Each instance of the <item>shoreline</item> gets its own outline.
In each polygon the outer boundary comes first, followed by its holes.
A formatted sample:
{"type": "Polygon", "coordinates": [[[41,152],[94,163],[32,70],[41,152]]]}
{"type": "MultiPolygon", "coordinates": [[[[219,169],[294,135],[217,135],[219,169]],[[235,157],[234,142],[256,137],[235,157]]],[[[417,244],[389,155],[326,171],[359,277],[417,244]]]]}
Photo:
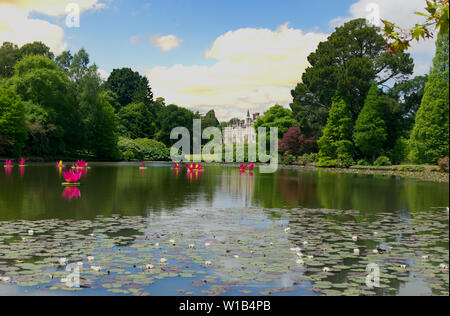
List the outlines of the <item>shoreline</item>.
{"type": "MultiPolygon", "coordinates": [[[[377,175],[396,176],[404,178],[409,178],[442,183],[450,183],[449,173],[436,170],[437,166],[425,165],[420,165],[416,166],[410,165],[403,165],[383,167],[377,167],[373,166],[367,167],[359,166],[355,166],[348,168],[322,168],[311,165],[287,165],[279,164],[277,169],[294,170],[307,170],[320,172],[341,173],[372,175],[377,175]],[[403,167],[411,169],[407,171],[398,170],[403,167]],[[419,168],[424,170],[410,170],[415,168],[419,168]]],[[[210,163],[203,162],[202,164],[208,166],[218,166],[239,167],[240,163],[232,162],[234,163],[218,163],[214,162],[210,163]]],[[[93,163],[119,163],[124,162],[137,163],[142,161],[126,161],[122,160],[116,161],[89,160],[93,163]]],[[[31,158],[29,162],[44,163],[55,162],[52,160],[35,158],[31,158]]],[[[170,161],[149,161],[143,160],[147,163],[163,163],[170,164],[174,162],[170,161]]],[[[260,164],[256,163],[256,166],[264,166],[267,164],[260,164]]],[[[72,159],[64,159],[67,161],[72,161],[72,159]]]]}

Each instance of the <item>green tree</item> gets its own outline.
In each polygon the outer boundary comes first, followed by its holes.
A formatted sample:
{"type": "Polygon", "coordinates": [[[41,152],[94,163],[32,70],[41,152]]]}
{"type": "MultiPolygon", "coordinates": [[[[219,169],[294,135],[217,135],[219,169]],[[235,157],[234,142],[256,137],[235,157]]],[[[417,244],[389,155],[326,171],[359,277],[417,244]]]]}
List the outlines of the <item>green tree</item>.
{"type": "Polygon", "coordinates": [[[352,140],[353,126],[353,122],[349,107],[346,101],[340,96],[336,94],[333,99],[326,127],[323,132],[323,135],[318,142],[319,148],[319,159],[318,166],[348,166],[352,164],[353,160],[354,150],[352,140]]]}
{"type": "Polygon", "coordinates": [[[48,46],[41,42],[35,42],[26,44],[21,47],[18,52],[18,60],[20,60],[26,56],[35,55],[41,56],[45,57],[49,59],[54,59],[54,54],[53,54],[48,46]]]}
{"type": "Polygon", "coordinates": [[[72,84],[64,71],[52,60],[46,57],[37,55],[35,56],[26,56],[15,65],[15,74],[11,80],[16,91],[24,101],[29,101],[36,105],[43,107],[48,115],[48,123],[53,124],[56,130],[55,134],[59,137],[52,140],[50,147],[61,153],[66,152],[75,152],[82,144],[80,141],[80,120],[76,105],[75,91],[72,84]]]}
{"type": "Polygon", "coordinates": [[[437,49],[432,70],[425,88],[425,93],[420,107],[417,114],[416,121],[411,137],[410,145],[411,147],[410,157],[413,162],[418,163],[436,163],[439,158],[449,155],[449,41],[448,32],[440,32],[436,45],[437,49]]]}
{"type": "MultiPolygon", "coordinates": [[[[140,103],[138,102],[151,103],[153,100],[153,95],[147,78],[141,75],[137,72],[132,71],[130,68],[123,68],[119,69],[114,69],[105,83],[105,88],[110,90],[116,94],[119,102],[122,107],[126,106],[131,103],[140,103]]],[[[118,111],[121,109],[115,109],[118,111]]]]}
{"type": "Polygon", "coordinates": [[[394,80],[401,80],[407,75],[412,74],[414,66],[413,61],[408,54],[401,56],[390,55],[386,51],[385,41],[379,33],[379,29],[368,24],[365,19],[355,19],[336,29],[327,41],[320,43],[317,50],[308,56],[308,60],[311,65],[303,74],[302,80],[292,92],[293,100],[290,106],[304,133],[320,136],[322,130],[325,126],[331,105],[331,101],[336,91],[339,91],[348,103],[354,121],[358,117],[372,82],[376,81],[378,85],[394,80]]]}
{"type": "Polygon", "coordinates": [[[13,153],[16,157],[21,154],[27,137],[27,126],[25,120],[25,107],[20,97],[11,88],[4,86],[0,86],[0,136],[2,136],[13,144],[13,153]]]}
{"type": "Polygon", "coordinates": [[[375,82],[370,89],[363,108],[355,124],[354,137],[354,141],[356,146],[366,158],[372,158],[372,161],[375,161],[376,156],[382,154],[387,137],[386,124],[384,119],[385,109],[383,108],[384,104],[377,86],[375,82]]]}
{"type": "Polygon", "coordinates": [[[161,127],[160,131],[158,132],[157,139],[162,142],[169,147],[173,145],[176,141],[170,139],[170,135],[173,128],[180,127],[184,127],[188,129],[192,138],[194,113],[184,108],[182,108],[172,104],[165,107],[159,113],[158,117],[161,127]]]}
{"type": "Polygon", "coordinates": [[[117,123],[116,116],[114,112],[114,109],[105,96],[105,91],[99,94],[99,102],[93,112],[92,119],[90,123],[91,132],[90,145],[92,151],[97,158],[104,159],[110,159],[114,160],[119,158],[118,142],[117,123]]]}
{"type": "Polygon", "coordinates": [[[156,128],[156,124],[155,119],[151,110],[149,106],[142,102],[138,103],[133,103],[121,108],[118,114],[120,125],[120,134],[123,136],[134,139],[139,138],[152,138],[155,136],[156,128]]]}
{"type": "Polygon", "coordinates": [[[261,127],[267,128],[267,141],[269,141],[270,132],[270,128],[274,127],[278,128],[278,137],[280,140],[290,127],[298,126],[298,122],[294,119],[293,114],[291,110],[287,109],[280,105],[275,105],[268,110],[263,117],[260,117],[256,122],[254,126],[257,131],[261,127]]]}
{"type": "Polygon", "coordinates": [[[18,50],[18,46],[12,43],[8,42],[4,42],[2,46],[0,48],[0,79],[3,78],[9,78],[13,76],[14,72],[14,67],[17,61],[18,50]]]}

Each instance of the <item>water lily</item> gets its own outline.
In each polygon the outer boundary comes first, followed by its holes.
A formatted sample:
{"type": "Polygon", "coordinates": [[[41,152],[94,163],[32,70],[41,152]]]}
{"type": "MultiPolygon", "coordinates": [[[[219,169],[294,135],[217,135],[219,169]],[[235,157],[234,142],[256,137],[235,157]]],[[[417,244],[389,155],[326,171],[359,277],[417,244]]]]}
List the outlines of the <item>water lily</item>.
{"type": "Polygon", "coordinates": [[[67,258],[59,258],[58,261],[60,265],[65,265],[67,262],[67,258]]]}
{"type": "Polygon", "coordinates": [[[444,264],[440,264],[440,269],[444,270],[448,270],[448,265],[444,264]]]}
{"type": "Polygon", "coordinates": [[[63,176],[66,182],[70,184],[74,184],[78,182],[80,179],[82,175],[83,174],[79,171],[78,171],[68,170],[70,171],[63,172],[63,176]]]}
{"type": "Polygon", "coordinates": [[[253,170],[255,166],[254,162],[253,164],[252,162],[248,168],[248,171],[253,171],[253,170]]]}
{"type": "Polygon", "coordinates": [[[358,241],[358,236],[353,236],[352,239],[354,242],[358,241]]]}
{"type": "Polygon", "coordinates": [[[327,273],[331,271],[330,268],[326,267],[324,267],[322,271],[326,273],[327,273]]]}
{"type": "Polygon", "coordinates": [[[428,260],[429,258],[429,256],[427,255],[425,255],[423,256],[422,257],[423,260],[428,260]]]}
{"type": "Polygon", "coordinates": [[[0,276],[0,282],[9,283],[10,283],[11,279],[10,277],[2,276],[0,276]]]}
{"type": "Polygon", "coordinates": [[[5,163],[5,167],[12,167],[13,165],[12,161],[10,160],[6,160],[5,163]]]}
{"type": "Polygon", "coordinates": [[[19,161],[19,165],[21,166],[25,166],[26,160],[23,158],[22,157],[19,161]]]}
{"type": "Polygon", "coordinates": [[[187,168],[189,172],[198,171],[200,171],[206,169],[199,164],[187,164],[186,167],[187,168]]]}
{"type": "Polygon", "coordinates": [[[80,261],[81,262],[78,262],[76,263],[78,267],[81,267],[79,268],[83,267],[84,263],[80,261]]]}
{"type": "Polygon", "coordinates": [[[206,266],[208,267],[212,265],[212,262],[210,261],[206,261],[205,263],[205,267],[206,266]]]}
{"type": "Polygon", "coordinates": [[[172,239],[168,241],[170,242],[169,243],[173,245],[175,245],[175,241],[176,240],[172,239]]]}
{"type": "Polygon", "coordinates": [[[174,169],[180,169],[181,168],[181,164],[177,163],[174,163],[174,169]]]}
{"type": "Polygon", "coordinates": [[[28,234],[29,236],[33,236],[34,235],[34,231],[30,229],[29,231],[28,229],[28,234]]]}
{"type": "Polygon", "coordinates": [[[92,256],[88,256],[87,259],[89,262],[92,262],[96,259],[92,256]]]}
{"type": "Polygon", "coordinates": [[[166,264],[167,260],[166,258],[162,258],[161,257],[160,262],[164,264],[165,262],[166,264]]]}
{"type": "Polygon", "coordinates": [[[297,259],[296,262],[298,265],[304,265],[305,264],[304,260],[300,259],[297,259]]]}
{"type": "Polygon", "coordinates": [[[400,268],[405,270],[406,268],[407,270],[407,265],[400,265],[400,268]]]}
{"type": "Polygon", "coordinates": [[[194,249],[195,247],[195,245],[193,244],[189,244],[188,248],[190,249],[194,249]]]}
{"type": "Polygon", "coordinates": [[[211,243],[205,243],[205,247],[208,248],[211,246],[211,243]]]}
{"type": "Polygon", "coordinates": [[[284,233],[286,233],[290,232],[291,228],[290,227],[286,227],[284,231],[286,232],[284,233]]]}
{"type": "Polygon", "coordinates": [[[100,272],[101,271],[101,267],[97,266],[91,266],[91,269],[96,272],[100,272]]]}
{"type": "Polygon", "coordinates": [[[310,260],[311,260],[315,257],[311,255],[310,255],[306,257],[310,260]]]}
{"type": "Polygon", "coordinates": [[[299,252],[296,253],[297,257],[303,257],[303,253],[299,252]]]}
{"type": "Polygon", "coordinates": [[[236,259],[239,259],[239,256],[238,255],[234,255],[235,260],[236,259]]]}
{"type": "Polygon", "coordinates": [[[360,249],[354,249],[354,251],[353,251],[355,255],[360,255],[360,249]]]}
{"type": "Polygon", "coordinates": [[[298,247],[294,248],[291,248],[290,251],[293,252],[297,252],[297,253],[302,251],[302,249],[298,247]]]}
{"type": "Polygon", "coordinates": [[[146,268],[147,270],[151,270],[154,269],[154,265],[148,264],[147,263],[146,268]]]}

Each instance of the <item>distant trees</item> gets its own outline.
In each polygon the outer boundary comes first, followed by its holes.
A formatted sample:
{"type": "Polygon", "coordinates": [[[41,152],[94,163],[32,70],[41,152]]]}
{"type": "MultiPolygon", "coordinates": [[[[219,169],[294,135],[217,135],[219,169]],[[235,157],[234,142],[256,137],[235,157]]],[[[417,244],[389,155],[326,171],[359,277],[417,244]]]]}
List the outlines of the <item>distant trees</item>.
{"type": "Polygon", "coordinates": [[[402,56],[389,55],[386,51],[386,46],[383,37],[378,33],[379,29],[366,23],[366,19],[357,19],[349,22],[340,27],[324,42],[320,43],[316,51],[308,56],[308,60],[311,65],[303,74],[302,80],[292,92],[293,100],[290,106],[303,131],[307,134],[320,136],[327,122],[328,115],[335,92],[339,91],[348,104],[353,120],[356,121],[363,106],[366,97],[371,85],[375,81],[379,86],[389,81],[405,79],[405,75],[412,74],[414,66],[413,61],[407,53],[402,56]]]}
{"type": "Polygon", "coordinates": [[[19,155],[22,151],[27,137],[27,127],[25,121],[25,108],[23,103],[18,94],[16,94],[12,88],[4,86],[0,86],[0,140],[4,148],[10,151],[9,154],[19,155]]]}
{"type": "Polygon", "coordinates": [[[352,141],[353,126],[354,122],[348,105],[344,98],[338,94],[336,94],[333,99],[326,127],[323,132],[323,135],[318,142],[319,148],[319,157],[318,166],[326,167],[335,166],[349,166],[353,164],[354,148],[352,141]]]}
{"type": "Polygon", "coordinates": [[[386,141],[387,137],[386,123],[384,119],[384,114],[383,103],[376,84],[373,84],[369,91],[368,95],[365,101],[364,106],[356,122],[354,134],[354,141],[356,146],[365,157],[370,157],[373,163],[379,153],[383,153],[384,145],[386,141]]]}
{"type": "MultiPolygon", "coordinates": [[[[142,102],[147,103],[153,101],[153,94],[149,85],[148,79],[137,72],[132,71],[130,68],[122,68],[113,70],[105,84],[105,88],[110,90],[116,94],[121,107],[124,107],[132,103],[142,102]]],[[[118,112],[120,109],[116,109],[118,112]]]]}
{"type": "Polygon", "coordinates": [[[158,116],[158,120],[160,124],[160,128],[157,135],[157,140],[162,141],[165,145],[170,146],[177,142],[170,139],[170,135],[173,128],[180,127],[186,127],[192,135],[193,129],[193,125],[194,113],[184,108],[182,108],[172,104],[165,107],[159,112],[158,116]]]}
{"type": "Polygon", "coordinates": [[[278,137],[280,140],[290,127],[298,126],[298,122],[294,119],[293,114],[291,110],[287,109],[280,105],[275,105],[268,110],[263,117],[260,117],[256,122],[254,126],[257,131],[259,127],[263,127],[267,128],[267,140],[270,141],[270,128],[274,127],[278,128],[278,137]]]}
{"type": "Polygon", "coordinates": [[[441,32],[436,43],[437,50],[433,65],[425,91],[421,106],[418,111],[414,128],[412,132],[410,141],[411,151],[410,157],[413,162],[420,163],[437,163],[438,159],[449,155],[449,57],[449,43],[448,30],[441,32]]]}

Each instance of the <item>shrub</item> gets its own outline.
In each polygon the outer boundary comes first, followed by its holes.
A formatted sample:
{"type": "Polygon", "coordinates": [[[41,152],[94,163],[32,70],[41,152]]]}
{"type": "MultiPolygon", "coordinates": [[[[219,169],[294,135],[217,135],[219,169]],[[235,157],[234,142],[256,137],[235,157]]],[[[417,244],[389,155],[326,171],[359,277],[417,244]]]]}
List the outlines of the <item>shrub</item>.
{"type": "Polygon", "coordinates": [[[440,170],[448,173],[449,171],[449,157],[445,157],[440,159],[439,159],[438,163],[440,170]]]}
{"type": "Polygon", "coordinates": [[[140,138],[133,141],[139,146],[141,151],[144,156],[144,158],[153,161],[166,161],[170,160],[170,150],[162,143],[152,139],[140,138]]]}
{"type": "Polygon", "coordinates": [[[405,138],[401,137],[396,141],[396,142],[394,146],[390,152],[389,151],[389,156],[392,162],[392,163],[396,165],[401,163],[406,160],[409,154],[409,146],[408,142],[405,138]]]}
{"type": "Polygon", "coordinates": [[[296,159],[293,155],[289,154],[288,154],[284,156],[283,157],[283,161],[282,159],[283,164],[290,165],[292,165],[296,160],[296,159]]]}
{"type": "Polygon", "coordinates": [[[391,166],[392,164],[389,158],[385,156],[380,156],[374,163],[375,166],[391,166]]]}
{"type": "Polygon", "coordinates": [[[135,157],[135,156],[133,152],[128,150],[129,151],[126,151],[123,153],[122,154],[124,160],[129,161],[134,159],[135,157]]]}
{"type": "Polygon", "coordinates": [[[331,168],[340,167],[341,165],[341,161],[337,159],[328,159],[320,158],[316,165],[318,167],[331,168]]]}
{"type": "Polygon", "coordinates": [[[130,159],[138,159],[140,160],[144,158],[144,155],[141,148],[140,147],[136,142],[130,139],[123,137],[119,137],[118,146],[119,149],[121,153],[125,160],[125,152],[129,152],[133,153],[133,158],[130,159]]]}
{"type": "Polygon", "coordinates": [[[371,162],[366,159],[362,159],[358,161],[357,165],[362,166],[371,166],[372,164],[371,162]]]}

